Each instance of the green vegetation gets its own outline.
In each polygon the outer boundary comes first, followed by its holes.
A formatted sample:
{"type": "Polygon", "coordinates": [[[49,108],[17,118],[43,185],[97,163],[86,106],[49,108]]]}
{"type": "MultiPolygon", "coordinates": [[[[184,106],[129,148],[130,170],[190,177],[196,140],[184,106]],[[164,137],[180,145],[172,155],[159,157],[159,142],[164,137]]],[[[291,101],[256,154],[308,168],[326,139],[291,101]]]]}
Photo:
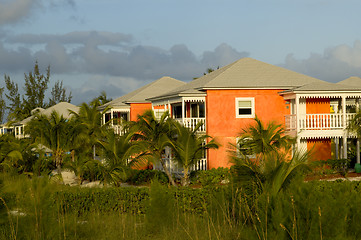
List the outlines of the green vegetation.
{"type": "Polygon", "coordinates": [[[291,152],[293,140],[285,135],[284,129],[279,125],[272,123],[265,124],[256,118],[254,124],[243,130],[237,144],[229,151],[233,166],[229,169],[221,168],[198,172],[191,172],[192,167],[203,155],[204,150],[219,146],[210,136],[196,134],[200,124],[192,131],[175,122],[166,111],[158,120],[150,110],[138,117],[138,122],[121,122],[124,130],[124,135],[116,135],[109,123],[101,125],[102,114],[97,109],[101,101],[106,101],[106,96],[101,95],[90,104],[82,104],[78,113],[73,112],[73,117],[66,119],[54,112],[49,116],[35,115],[24,131],[30,137],[18,140],[11,135],[0,136],[0,239],[197,239],[358,239],[360,232],[358,224],[361,219],[361,211],[357,207],[361,202],[361,183],[341,182],[303,182],[303,176],[309,169],[308,161],[309,153],[291,152]],[[183,176],[176,178],[166,167],[163,157],[165,147],[172,149],[174,159],[183,170],[183,176]],[[60,173],[62,169],[69,169],[76,175],[79,185],[70,187],[62,184],[61,174],[54,174],[55,169],[60,173]],[[82,188],[83,181],[101,181],[104,187],[82,188]],[[151,170],[151,163],[161,163],[165,172],[151,170]]]}
{"type": "Polygon", "coordinates": [[[41,74],[38,63],[36,61],[33,71],[24,74],[24,93],[23,95],[19,93],[19,88],[18,84],[11,80],[10,76],[6,75],[4,77],[7,92],[5,95],[10,105],[6,106],[3,97],[4,88],[0,88],[0,120],[3,121],[3,117],[5,114],[5,109],[8,109],[8,121],[20,121],[30,116],[31,115],[31,111],[37,108],[46,108],[54,105],[60,102],[70,102],[72,98],[71,92],[66,96],[66,90],[63,86],[63,82],[58,80],[54,85],[51,92],[51,97],[47,103],[45,97],[45,96],[50,80],[50,65],[46,70],[45,74],[41,74]]]}
{"type": "Polygon", "coordinates": [[[51,182],[44,177],[29,179],[22,176],[12,177],[8,175],[1,175],[0,202],[0,239],[193,239],[358,239],[361,232],[359,225],[361,218],[361,211],[358,206],[361,202],[361,187],[359,182],[312,182],[294,181],[287,189],[274,196],[264,194],[252,202],[242,189],[233,184],[200,189],[184,188],[169,188],[156,182],[149,188],[85,188],[62,186],[51,182]]]}

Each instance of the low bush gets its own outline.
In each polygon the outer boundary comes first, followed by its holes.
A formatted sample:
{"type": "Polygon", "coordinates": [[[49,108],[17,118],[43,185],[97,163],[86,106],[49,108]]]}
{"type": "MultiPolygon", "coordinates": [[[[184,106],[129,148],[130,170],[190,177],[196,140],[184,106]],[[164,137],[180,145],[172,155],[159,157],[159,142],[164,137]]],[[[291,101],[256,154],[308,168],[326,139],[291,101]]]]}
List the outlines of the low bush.
{"type": "Polygon", "coordinates": [[[165,184],[169,182],[168,179],[167,175],[162,171],[158,170],[144,169],[146,170],[137,170],[133,169],[130,174],[130,176],[127,181],[127,182],[132,184],[139,185],[150,184],[152,180],[156,180],[155,179],[160,183],[165,184]]]}
{"type": "Polygon", "coordinates": [[[338,173],[339,173],[343,176],[345,176],[346,175],[348,170],[350,166],[350,162],[352,162],[348,159],[328,159],[326,162],[327,165],[333,170],[338,173]]]}
{"type": "Polygon", "coordinates": [[[205,171],[201,171],[195,172],[191,179],[193,180],[193,183],[199,183],[203,186],[213,185],[220,184],[224,182],[228,182],[230,178],[230,170],[227,168],[218,167],[220,168],[215,168],[205,171]]]}

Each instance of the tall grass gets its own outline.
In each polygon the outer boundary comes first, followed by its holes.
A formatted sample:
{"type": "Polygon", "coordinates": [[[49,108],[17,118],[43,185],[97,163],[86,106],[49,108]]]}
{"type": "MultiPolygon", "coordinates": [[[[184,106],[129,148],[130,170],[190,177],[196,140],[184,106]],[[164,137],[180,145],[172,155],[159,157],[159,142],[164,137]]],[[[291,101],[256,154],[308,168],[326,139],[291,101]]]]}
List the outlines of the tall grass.
{"type": "Polygon", "coordinates": [[[348,182],[323,182],[295,183],[286,191],[282,191],[276,196],[270,196],[265,193],[252,200],[248,199],[249,195],[241,189],[230,186],[214,188],[210,188],[211,193],[200,204],[204,204],[204,213],[189,213],[184,205],[184,201],[192,201],[192,199],[182,199],[174,195],[172,189],[158,183],[152,183],[150,190],[150,197],[148,201],[145,214],[134,214],[121,211],[105,212],[98,208],[84,212],[80,212],[64,208],[63,199],[59,198],[55,201],[54,192],[64,191],[63,187],[51,182],[46,178],[36,178],[32,179],[2,175],[0,179],[0,239],[173,239],[177,240],[194,239],[286,239],[300,240],[305,239],[358,239],[361,234],[360,222],[361,218],[361,184],[348,182]]]}

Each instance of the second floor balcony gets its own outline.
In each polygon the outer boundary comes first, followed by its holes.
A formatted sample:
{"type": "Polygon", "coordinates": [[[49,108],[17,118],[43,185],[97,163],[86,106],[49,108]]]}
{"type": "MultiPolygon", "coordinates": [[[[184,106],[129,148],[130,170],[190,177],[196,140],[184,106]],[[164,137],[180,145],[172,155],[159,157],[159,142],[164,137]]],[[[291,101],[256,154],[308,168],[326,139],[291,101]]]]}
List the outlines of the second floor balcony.
{"type": "Polygon", "coordinates": [[[191,129],[193,131],[197,125],[197,124],[201,122],[202,124],[200,128],[199,127],[198,132],[202,132],[205,133],[206,131],[206,119],[204,118],[177,118],[179,119],[174,119],[179,122],[184,126],[191,129]]]}
{"type": "Polygon", "coordinates": [[[350,121],[357,113],[347,113],[343,115],[342,113],[332,113],[326,114],[320,113],[322,114],[300,114],[297,120],[296,114],[288,115],[285,116],[285,128],[287,131],[316,130],[336,130],[345,129],[350,121]]]}

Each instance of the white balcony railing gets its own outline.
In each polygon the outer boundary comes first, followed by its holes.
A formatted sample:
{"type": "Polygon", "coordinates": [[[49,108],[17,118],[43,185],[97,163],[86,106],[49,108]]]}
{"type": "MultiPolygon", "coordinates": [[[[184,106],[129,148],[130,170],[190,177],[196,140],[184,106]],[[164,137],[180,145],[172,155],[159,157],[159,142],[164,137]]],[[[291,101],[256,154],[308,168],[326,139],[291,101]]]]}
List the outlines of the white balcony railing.
{"type": "Polygon", "coordinates": [[[111,128],[113,128],[115,134],[117,134],[121,136],[125,134],[125,130],[123,126],[119,125],[112,125],[111,128]]]}
{"type": "MultiPolygon", "coordinates": [[[[166,167],[170,173],[181,175],[183,175],[183,168],[178,165],[172,158],[163,158],[163,159],[165,162],[166,167]]],[[[192,171],[203,171],[207,170],[207,159],[203,158],[205,159],[201,159],[188,170],[192,171]]],[[[162,165],[158,162],[155,164],[154,165],[154,169],[163,171],[163,169],[162,165]]]]}
{"type": "MultiPolygon", "coordinates": [[[[346,122],[343,122],[343,113],[339,113],[335,114],[301,114],[298,120],[299,126],[299,130],[329,130],[342,129],[346,127],[348,123],[355,115],[355,113],[346,113],[345,118],[346,122]]],[[[297,129],[297,119],[296,115],[285,115],[285,126],[286,130],[291,131],[297,129]]]]}
{"type": "Polygon", "coordinates": [[[180,119],[175,119],[179,122],[184,126],[191,129],[192,130],[194,130],[196,126],[199,122],[202,122],[203,124],[199,129],[198,131],[203,132],[207,131],[206,130],[206,122],[205,118],[184,118],[180,119]]]}

